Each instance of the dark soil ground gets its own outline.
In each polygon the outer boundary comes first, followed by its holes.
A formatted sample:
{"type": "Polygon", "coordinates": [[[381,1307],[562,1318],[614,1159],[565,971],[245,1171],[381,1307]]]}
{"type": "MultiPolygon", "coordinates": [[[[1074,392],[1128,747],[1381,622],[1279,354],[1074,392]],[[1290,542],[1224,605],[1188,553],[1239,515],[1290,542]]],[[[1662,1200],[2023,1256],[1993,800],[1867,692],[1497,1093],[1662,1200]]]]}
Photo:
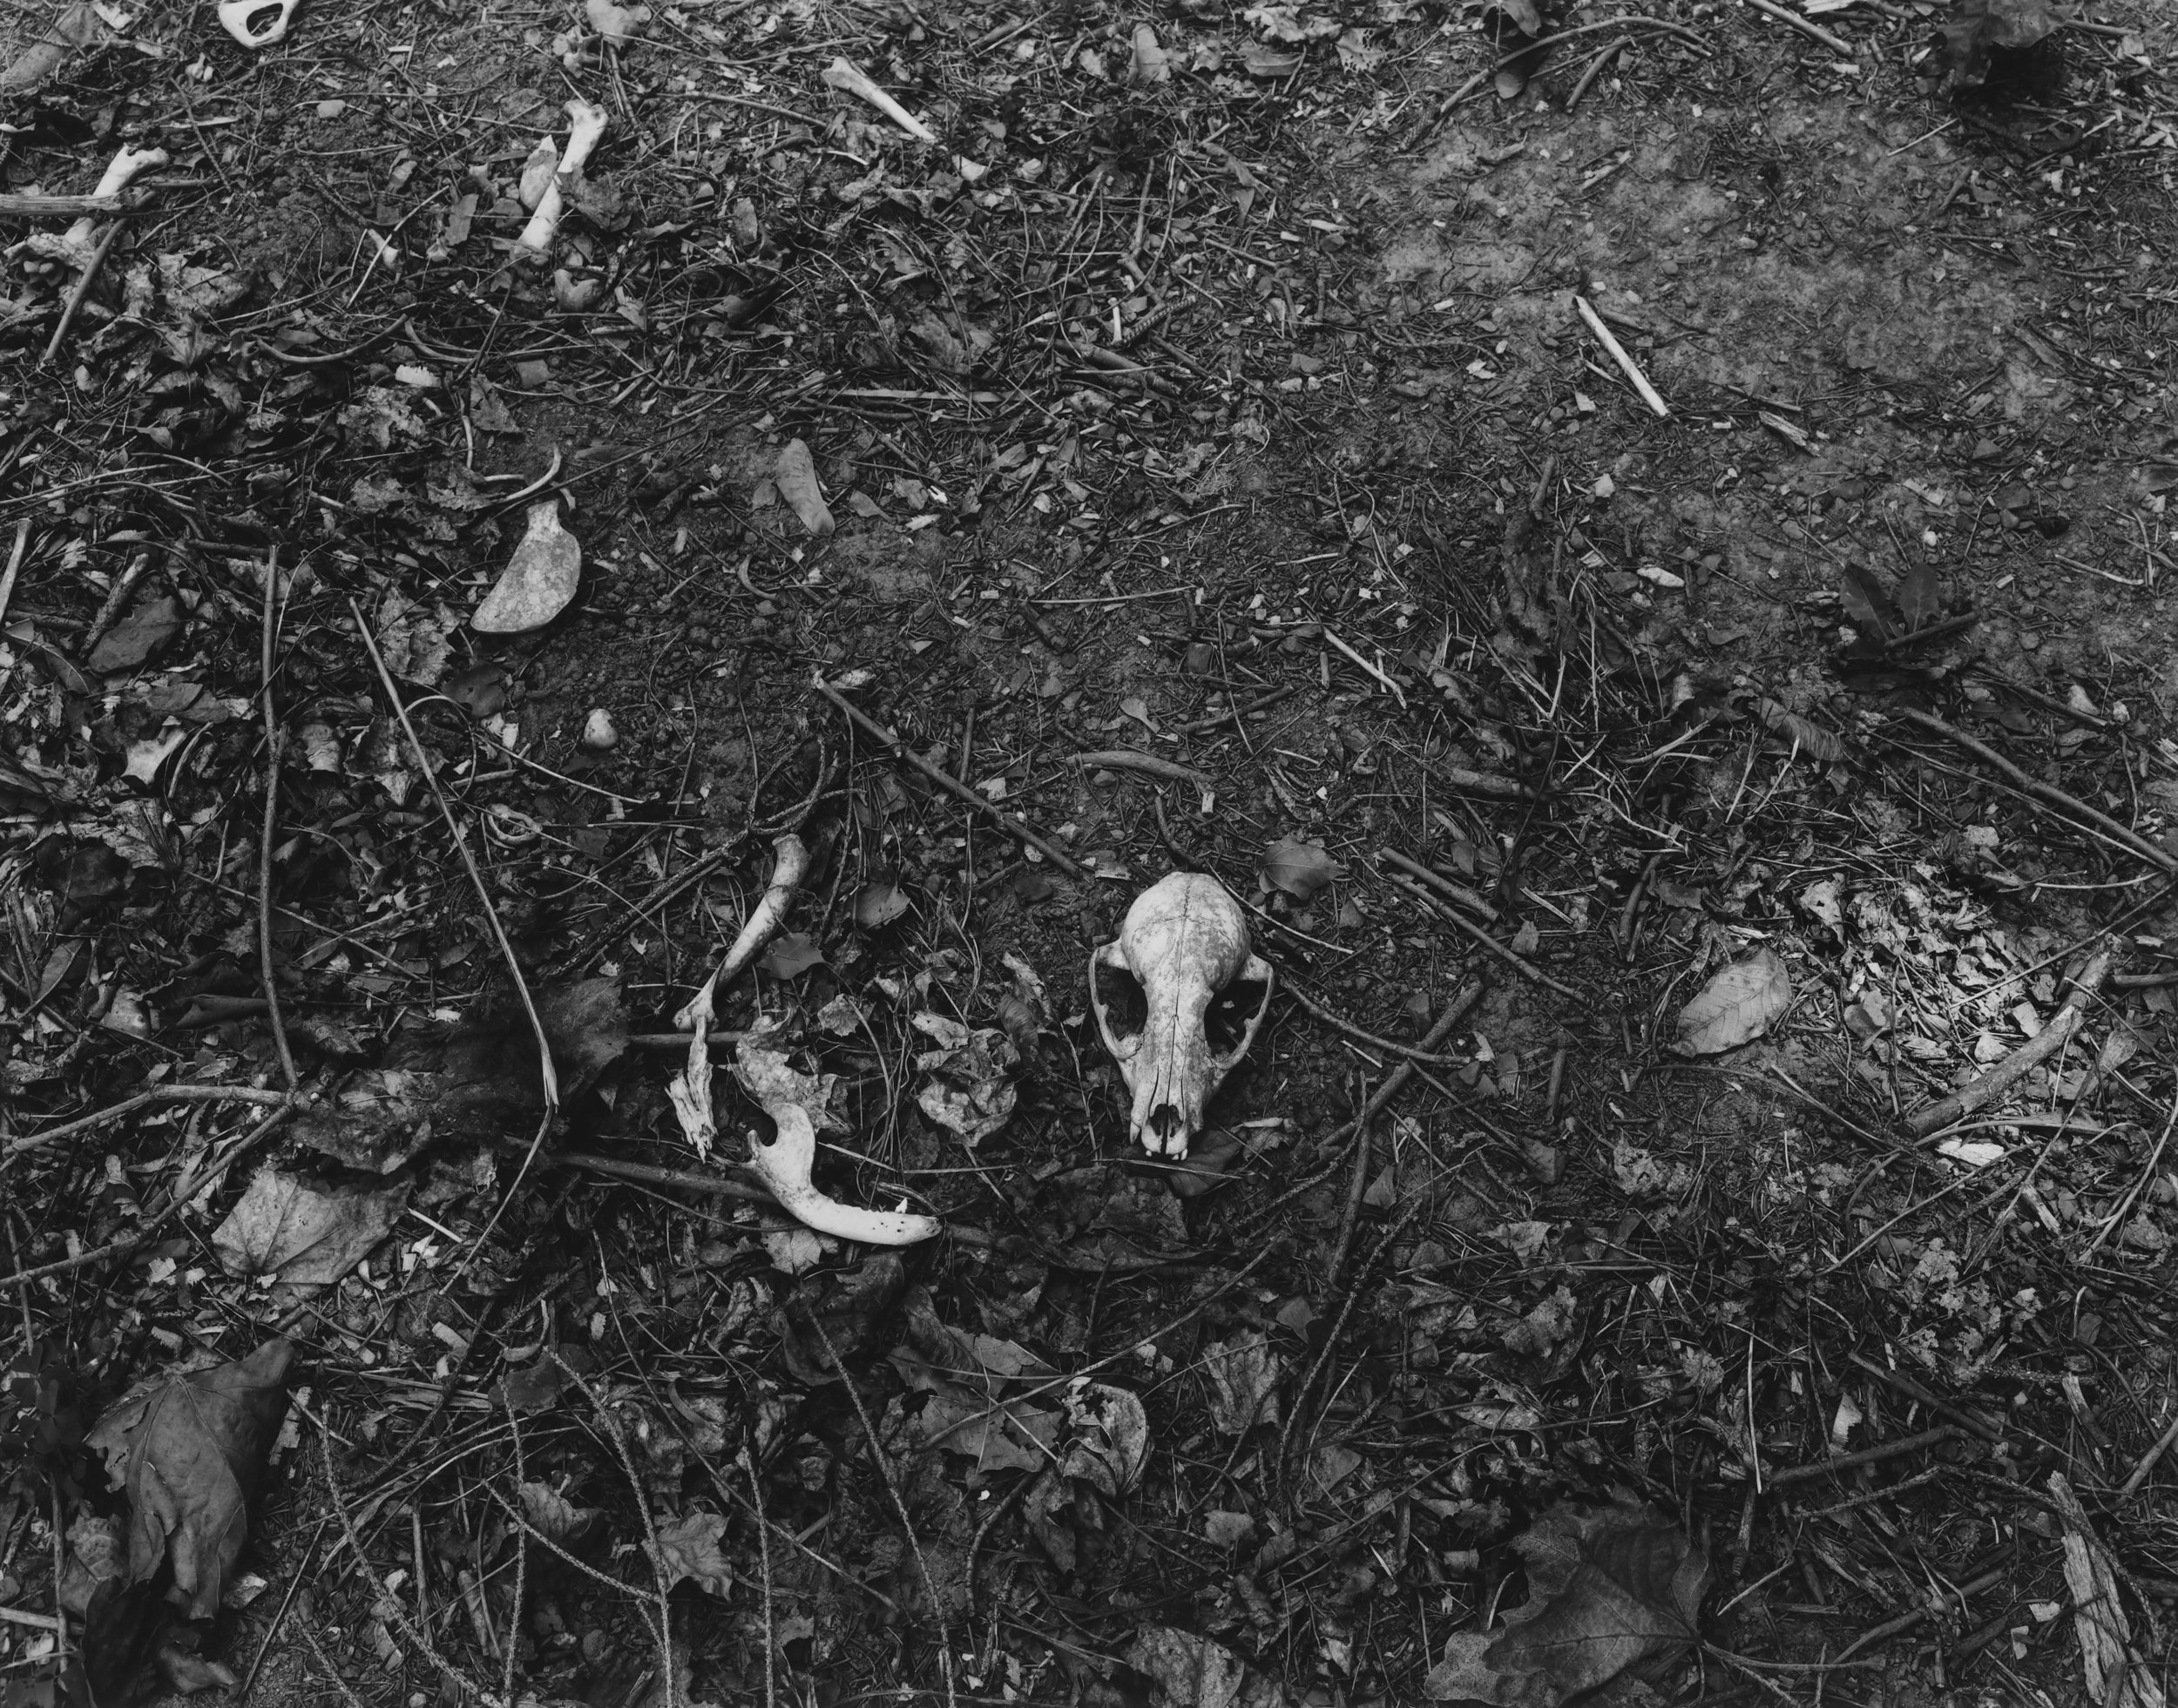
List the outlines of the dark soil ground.
{"type": "Polygon", "coordinates": [[[1962,6],[1813,4],[1810,34],[1739,4],[1557,17],[1541,64],[1491,84],[1520,5],[1180,5],[660,4],[615,47],[578,6],[308,6],[258,51],[176,0],[111,13],[39,2],[0,22],[9,290],[0,302],[1,1205],[14,1381],[0,1401],[0,1695],[13,1705],[148,1699],[134,1664],[164,1643],[163,1681],[284,1702],[1405,1704],[1435,1696],[1913,1705],[2164,1701],[2178,1597],[2178,1388],[2172,1355],[2178,714],[2168,492],[2178,484],[2175,32],[2141,0],[1977,58],[1962,6]],[[1182,1165],[1146,1158],[1090,1003],[1087,962],[1147,883],[1176,868],[1221,877],[1276,975],[1267,1021],[1182,1165]],[[715,1152],[692,1150],[666,1090],[688,1057],[674,1019],[761,897],[788,833],[813,856],[781,937],[719,1003],[718,1062],[764,1038],[831,1084],[817,1178],[842,1200],[940,1216],[943,1235],[894,1252],[807,1233],[741,1162],[772,1119],[721,1072],[715,1152]],[[239,1360],[287,1339],[258,1423],[117,1476],[85,1438],[127,1394],[239,1360]],[[520,634],[470,628],[538,503],[556,499],[584,560],[572,604],[520,634]],[[520,255],[524,165],[579,98],[607,120],[545,266],[520,255]],[[85,195],[125,145],[169,157],[79,233],[37,197],[85,195]],[[1730,1048],[1702,1048],[1687,1008],[1729,968],[1748,981],[1730,1048]],[[925,145],[824,74],[843,57],[940,138],[925,145]],[[808,528],[788,470],[801,445],[837,526],[808,528]]]}

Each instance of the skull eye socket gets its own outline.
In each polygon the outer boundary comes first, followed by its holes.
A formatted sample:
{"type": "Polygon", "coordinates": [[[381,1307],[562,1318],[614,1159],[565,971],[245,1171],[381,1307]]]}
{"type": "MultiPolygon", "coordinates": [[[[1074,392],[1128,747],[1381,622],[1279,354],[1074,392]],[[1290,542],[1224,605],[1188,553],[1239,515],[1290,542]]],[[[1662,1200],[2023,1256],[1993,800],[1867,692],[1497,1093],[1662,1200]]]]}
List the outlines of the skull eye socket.
{"type": "Polygon", "coordinates": [[[1204,1032],[1214,1051],[1223,1056],[1237,1047],[1245,1033],[1247,1024],[1262,1005],[1267,990],[1263,981],[1241,979],[1217,994],[1205,1015],[1204,1032]]]}
{"type": "Polygon", "coordinates": [[[1105,1003],[1115,1034],[1123,1037],[1143,1031],[1147,1024],[1147,1009],[1144,989],[1135,978],[1124,969],[1097,964],[1092,973],[1096,981],[1095,994],[1105,1003]]]}

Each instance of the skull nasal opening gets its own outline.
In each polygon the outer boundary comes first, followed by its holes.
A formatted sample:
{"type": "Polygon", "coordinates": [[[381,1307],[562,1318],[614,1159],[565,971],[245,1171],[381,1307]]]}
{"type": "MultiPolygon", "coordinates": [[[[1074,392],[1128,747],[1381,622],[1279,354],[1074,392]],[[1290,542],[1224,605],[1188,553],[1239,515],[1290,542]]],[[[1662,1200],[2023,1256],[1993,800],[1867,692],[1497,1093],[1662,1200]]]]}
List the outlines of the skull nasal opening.
{"type": "Polygon", "coordinates": [[[1152,1131],[1160,1139],[1169,1138],[1174,1131],[1183,1129],[1183,1117],[1177,1104],[1167,1103],[1158,1106],[1150,1112],[1147,1124],[1152,1131]]]}

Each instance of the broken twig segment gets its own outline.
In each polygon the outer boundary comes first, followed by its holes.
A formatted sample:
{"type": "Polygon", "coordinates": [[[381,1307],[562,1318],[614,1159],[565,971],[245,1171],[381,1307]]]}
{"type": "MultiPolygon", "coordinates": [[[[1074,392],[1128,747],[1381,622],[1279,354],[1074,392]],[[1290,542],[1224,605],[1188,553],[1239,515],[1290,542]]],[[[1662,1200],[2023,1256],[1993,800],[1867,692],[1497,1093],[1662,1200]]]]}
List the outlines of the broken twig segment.
{"type": "Polygon", "coordinates": [[[1077,861],[1015,818],[1008,818],[993,802],[912,751],[896,733],[877,723],[848,701],[842,693],[820,674],[813,674],[810,685],[844,714],[856,726],[884,745],[895,756],[964,803],[989,816],[1008,833],[1027,845],[1059,870],[1079,881],[1092,875],[1077,861]]]}
{"type": "Polygon", "coordinates": [[[1857,58],[1858,53],[1851,44],[1773,0],[1744,0],[1752,8],[1796,30],[1849,60],[1857,58]]]}
{"type": "Polygon", "coordinates": [[[1909,708],[1897,714],[1908,722],[1951,741],[1999,773],[2015,786],[2114,840],[2162,871],[2178,875],[2178,858],[2122,824],[2062,790],[2039,780],[1984,743],[1929,713],[1909,708]]]}
{"type": "Polygon", "coordinates": [[[2036,1066],[2059,1054],[2076,1036],[2110,972],[2114,955],[2107,948],[2095,954],[2073,984],[2062,1009],[2033,1037],[1985,1074],[1951,1095],[1910,1116],[1906,1124],[1917,1137],[1928,1137],[1997,1100],[2036,1066]]]}
{"type": "Polygon", "coordinates": [[[1553,990],[1573,1001],[1586,1005],[1586,1000],[1580,992],[1546,974],[1522,955],[1456,912],[1410,881],[1397,875],[1388,875],[1387,881],[1519,971],[1523,976],[1553,990]]]}
{"type": "Polygon", "coordinates": [[[1590,332],[1609,354],[1650,409],[1660,418],[1668,418],[1670,410],[1633,357],[1628,354],[1586,299],[1577,294],[1573,298],[1576,308],[1590,332]]]}
{"type": "Polygon", "coordinates": [[[1125,749],[1096,751],[1075,755],[1072,762],[1086,768],[1104,768],[1133,771],[1175,781],[1189,783],[1206,794],[1215,793],[1215,781],[1202,771],[1160,757],[1125,749]]]}
{"type": "Polygon", "coordinates": [[[1403,712],[1408,709],[1406,698],[1401,687],[1379,665],[1372,663],[1327,626],[1322,629],[1322,637],[1328,644],[1378,683],[1392,695],[1403,712]]]}

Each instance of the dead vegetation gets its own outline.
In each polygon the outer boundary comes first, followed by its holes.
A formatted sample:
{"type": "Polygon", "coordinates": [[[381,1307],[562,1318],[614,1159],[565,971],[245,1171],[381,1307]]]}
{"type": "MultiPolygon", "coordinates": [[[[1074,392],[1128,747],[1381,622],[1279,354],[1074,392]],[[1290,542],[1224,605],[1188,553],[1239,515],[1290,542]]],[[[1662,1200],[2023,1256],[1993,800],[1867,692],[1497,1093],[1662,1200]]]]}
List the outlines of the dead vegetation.
{"type": "Polygon", "coordinates": [[[2174,41],[2142,7],[2080,21],[2035,1],[1666,6],[1627,17],[1514,4],[937,10],[920,3],[326,8],[31,6],[6,29],[0,469],[0,1185],[10,1381],[0,1401],[0,1697],[12,1708],[192,1692],[360,1702],[1249,1704],[2163,1702],[2178,1587],[2178,1374],[2170,1354],[2178,770],[2168,602],[2174,41]]]}

